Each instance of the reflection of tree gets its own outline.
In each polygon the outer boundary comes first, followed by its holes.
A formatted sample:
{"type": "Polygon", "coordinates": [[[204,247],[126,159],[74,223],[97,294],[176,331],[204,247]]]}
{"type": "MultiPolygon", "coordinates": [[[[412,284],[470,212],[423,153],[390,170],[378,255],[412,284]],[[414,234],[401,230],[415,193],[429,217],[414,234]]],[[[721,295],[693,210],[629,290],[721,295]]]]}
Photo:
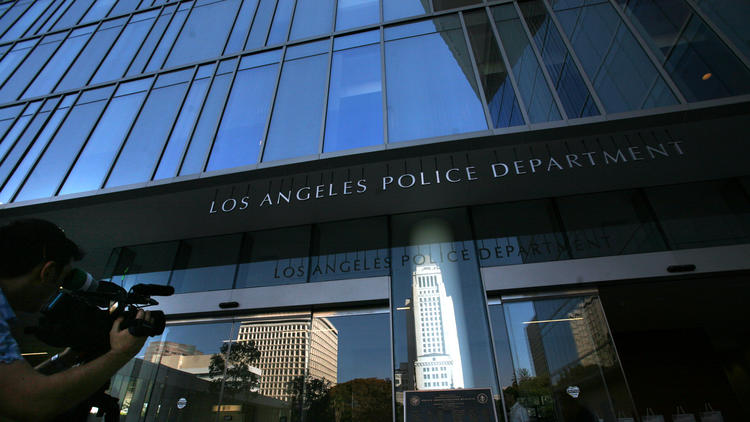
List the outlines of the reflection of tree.
{"type": "Polygon", "coordinates": [[[332,387],[328,380],[299,376],[288,383],[287,392],[292,395],[292,422],[308,421],[331,422],[379,422],[391,419],[391,381],[377,378],[355,379],[332,387]],[[304,412],[304,418],[301,417],[304,412]]]}
{"type": "Polygon", "coordinates": [[[518,373],[511,386],[505,388],[503,391],[506,397],[506,404],[510,407],[516,400],[524,407],[528,410],[529,415],[540,421],[554,420],[554,409],[549,377],[545,376],[532,376],[529,370],[525,368],[520,368],[518,373]]]}
{"type": "Polygon", "coordinates": [[[239,342],[235,343],[223,343],[218,354],[214,354],[211,358],[209,368],[209,376],[212,380],[212,387],[218,391],[221,385],[222,377],[224,380],[224,390],[227,392],[253,392],[255,395],[259,384],[259,377],[250,370],[251,364],[260,358],[260,352],[255,346],[254,342],[239,342]],[[228,361],[228,368],[226,364],[228,361]]]}

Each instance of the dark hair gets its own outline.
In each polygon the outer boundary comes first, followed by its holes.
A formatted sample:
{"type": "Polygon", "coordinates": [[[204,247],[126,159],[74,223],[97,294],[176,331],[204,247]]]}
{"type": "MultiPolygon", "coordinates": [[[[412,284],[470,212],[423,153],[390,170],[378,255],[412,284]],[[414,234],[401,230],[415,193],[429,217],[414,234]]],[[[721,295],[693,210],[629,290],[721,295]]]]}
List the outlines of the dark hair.
{"type": "Polygon", "coordinates": [[[64,266],[72,260],[78,261],[83,257],[84,253],[72,240],[68,239],[62,229],[51,222],[39,219],[25,219],[12,222],[0,228],[0,277],[5,278],[16,277],[27,273],[40,264],[51,260],[60,266],[64,266]]]}

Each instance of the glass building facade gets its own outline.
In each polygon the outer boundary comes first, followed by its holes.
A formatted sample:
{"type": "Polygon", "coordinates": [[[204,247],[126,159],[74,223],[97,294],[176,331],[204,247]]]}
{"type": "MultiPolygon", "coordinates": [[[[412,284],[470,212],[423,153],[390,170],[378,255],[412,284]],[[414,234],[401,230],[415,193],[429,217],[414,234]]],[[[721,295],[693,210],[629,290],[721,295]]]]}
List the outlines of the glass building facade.
{"type": "Polygon", "coordinates": [[[746,143],[750,114],[750,3],[745,1],[657,0],[20,0],[0,2],[0,220],[32,216],[54,220],[90,252],[80,266],[127,289],[138,283],[171,285],[176,295],[160,299],[170,325],[113,379],[107,393],[119,399],[122,421],[230,420],[272,422],[460,420],[514,422],[748,420],[750,379],[748,318],[741,305],[750,298],[750,150],[746,143]],[[434,404],[435,393],[454,407],[434,404]]]}

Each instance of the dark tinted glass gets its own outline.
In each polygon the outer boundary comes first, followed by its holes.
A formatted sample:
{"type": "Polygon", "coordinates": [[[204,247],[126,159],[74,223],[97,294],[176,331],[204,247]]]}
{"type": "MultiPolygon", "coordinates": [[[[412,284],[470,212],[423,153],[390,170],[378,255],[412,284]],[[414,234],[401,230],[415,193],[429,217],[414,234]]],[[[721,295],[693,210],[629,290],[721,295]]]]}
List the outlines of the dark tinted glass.
{"type": "Polygon", "coordinates": [[[17,99],[21,93],[25,91],[28,85],[33,79],[38,71],[42,68],[49,58],[55,52],[62,42],[66,33],[61,33],[44,37],[34,49],[30,52],[21,65],[16,68],[15,71],[0,89],[0,99],[7,101],[11,101],[17,99]]]}
{"type": "Polygon", "coordinates": [[[134,284],[150,284],[167,285],[174,265],[179,243],[175,241],[154,244],[119,248],[113,251],[113,256],[116,261],[111,276],[111,281],[120,285],[128,291],[134,284]]]}
{"type": "Polygon", "coordinates": [[[25,92],[22,96],[29,97],[44,95],[51,92],[64,73],[91,36],[94,29],[93,25],[72,31],[67,38],[36,77],[34,81],[25,92]]]}
{"type": "Polygon", "coordinates": [[[230,235],[181,241],[170,280],[169,284],[175,288],[175,293],[182,293],[214,290],[231,289],[236,271],[242,236],[241,234],[230,235]]]}
{"type": "Polygon", "coordinates": [[[310,277],[310,281],[323,281],[350,278],[361,278],[388,275],[390,271],[390,255],[388,251],[387,224],[385,217],[371,219],[355,220],[317,225],[313,227],[313,238],[310,277]]]}
{"type": "Polygon", "coordinates": [[[482,3],[482,0],[433,0],[434,9],[437,11],[455,8],[469,5],[482,3]]]}
{"type": "MultiPolygon", "coordinates": [[[[3,150],[9,150],[2,162],[0,166],[0,187],[26,151],[45,123],[50,116],[50,111],[42,111],[35,115],[32,120],[31,116],[26,116],[30,121],[27,126],[24,123],[24,129],[14,136],[9,132],[4,138],[0,145],[3,150]]],[[[1,198],[0,202],[4,202],[1,198]]]]}
{"type": "Polygon", "coordinates": [[[711,21],[715,25],[723,32],[746,57],[750,57],[750,28],[746,23],[745,17],[750,15],[750,3],[740,0],[729,1],[695,0],[699,8],[711,21]]]}
{"type": "Polygon", "coordinates": [[[244,239],[235,288],[241,288],[281,284],[302,283],[307,281],[308,273],[310,233],[310,226],[297,227],[247,233],[244,239]]]}

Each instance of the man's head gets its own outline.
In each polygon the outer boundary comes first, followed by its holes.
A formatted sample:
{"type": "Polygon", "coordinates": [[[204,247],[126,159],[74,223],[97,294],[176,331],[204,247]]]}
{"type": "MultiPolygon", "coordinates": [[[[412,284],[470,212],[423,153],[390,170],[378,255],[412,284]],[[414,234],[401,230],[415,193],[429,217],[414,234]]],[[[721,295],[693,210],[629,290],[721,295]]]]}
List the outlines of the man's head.
{"type": "Polygon", "coordinates": [[[66,237],[64,232],[54,224],[40,219],[17,220],[0,228],[0,286],[14,309],[33,312],[39,310],[58,289],[65,275],[70,271],[72,262],[83,258],[83,252],[75,243],[66,237]]]}

